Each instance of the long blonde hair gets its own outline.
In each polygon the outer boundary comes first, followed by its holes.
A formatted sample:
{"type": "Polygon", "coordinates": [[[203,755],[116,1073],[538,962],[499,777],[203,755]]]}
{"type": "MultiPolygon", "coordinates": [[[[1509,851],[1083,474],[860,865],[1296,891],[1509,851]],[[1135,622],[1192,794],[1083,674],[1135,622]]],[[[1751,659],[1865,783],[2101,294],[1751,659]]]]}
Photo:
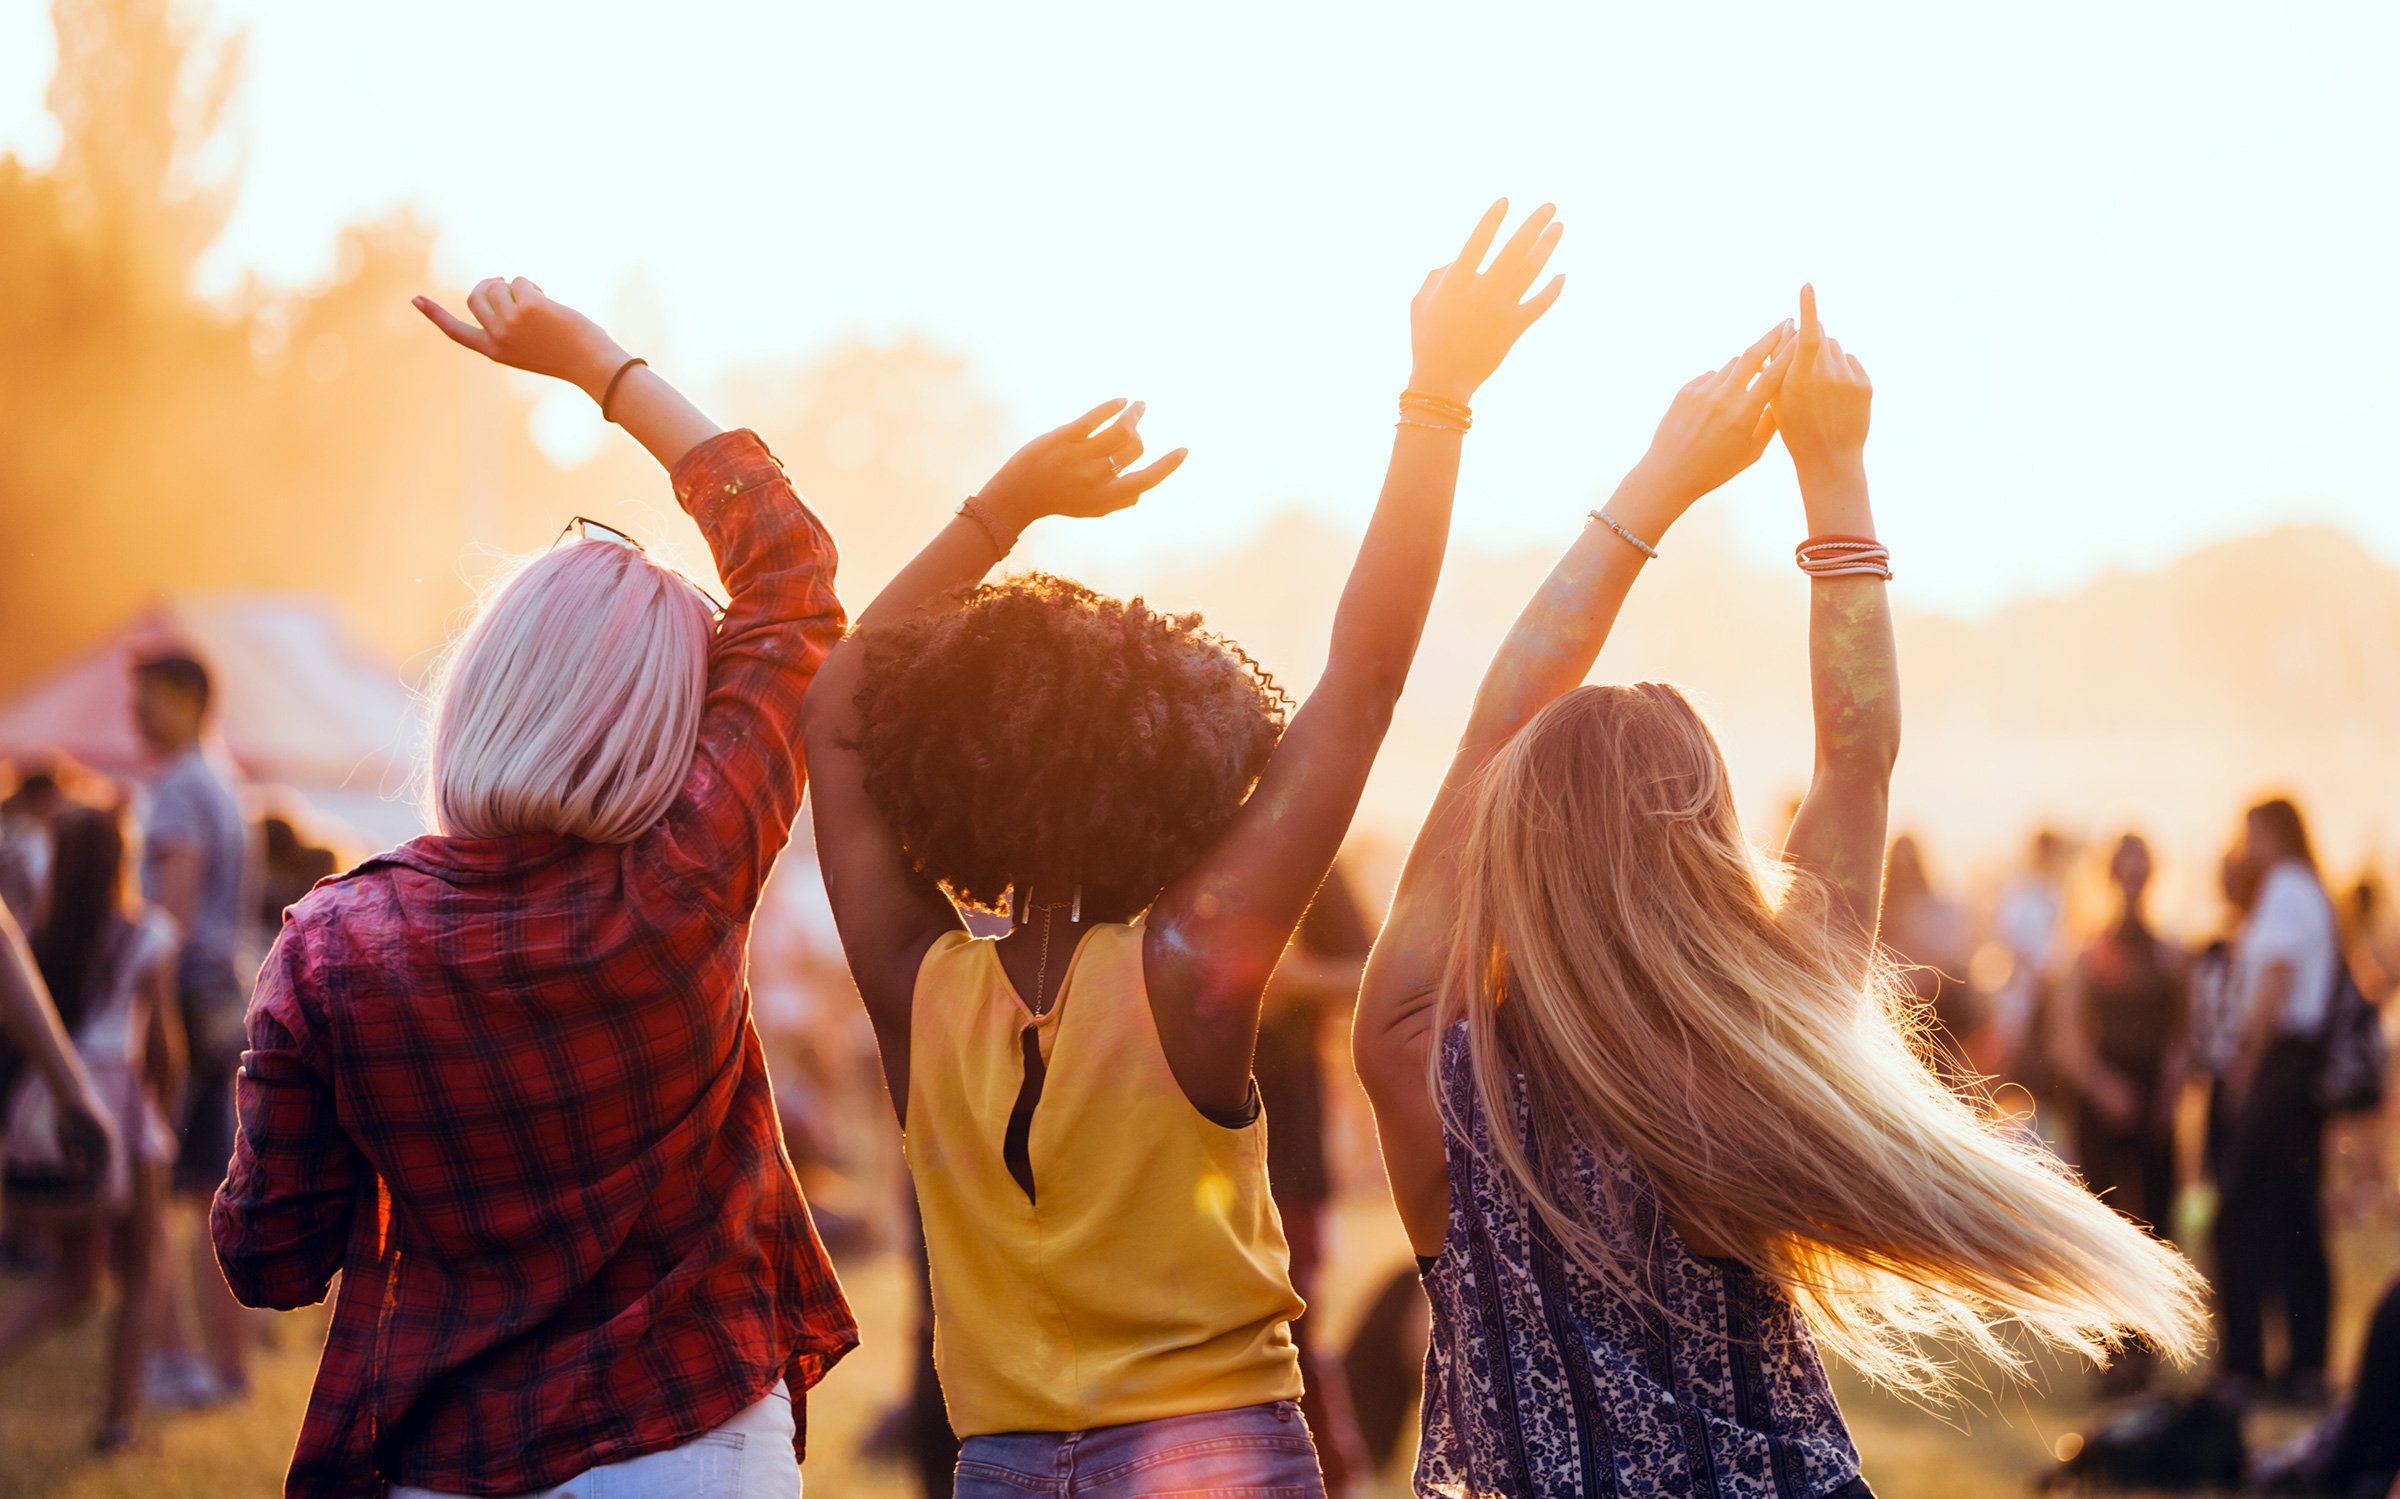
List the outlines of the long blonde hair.
{"type": "Polygon", "coordinates": [[[2049,1154],[1955,1097],[1916,1054],[1906,987],[1835,940],[1816,883],[1758,856],[1742,836],[1719,747],[1690,703],[1670,686],[1642,685],[1583,688],[1550,705],[1488,766],[1476,791],[1440,1033],[1466,1021],[1475,1090],[1487,1119],[1517,1119],[1520,1086],[1529,1130],[1492,1129],[1493,1154],[1574,1262],[1663,1314],[1665,1308],[1552,1166],[1600,1134],[1637,1159],[1677,1229],[1712,1252],[1735,1255],[1794,1299],[1819,1341],[1876,1382],[1921,1395],[1946,1392],[1958,1372],[1932,1340],[1960,1340],[2014,1370],[2023,1358],[1999,1333],[2009,1322],[2096,1359],[2136,1336],[2181,1362],[2199,1351],[2205,1328],[2201,1281],[2189,1263],[2090,1195],[2049,1154]]]}

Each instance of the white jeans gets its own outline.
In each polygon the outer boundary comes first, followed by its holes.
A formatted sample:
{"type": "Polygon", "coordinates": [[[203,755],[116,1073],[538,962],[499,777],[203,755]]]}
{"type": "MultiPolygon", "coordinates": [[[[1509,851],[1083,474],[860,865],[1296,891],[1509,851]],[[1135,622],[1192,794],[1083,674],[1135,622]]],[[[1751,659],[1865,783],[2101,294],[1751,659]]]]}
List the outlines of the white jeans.
{"type": "MultiPolygon", "coordinates": [[[[557,1485],[511,1499],[800,1499],[801,1477],[794,1451],[795,1422],[788,1389],[779,1382],[766,1396],[712,1431],[674,1448],[596,1467],[557,1485]]],[[[438,1491],[395,1485],[388,1490],[389,1499],[467,1499],[438,1491]]]]}

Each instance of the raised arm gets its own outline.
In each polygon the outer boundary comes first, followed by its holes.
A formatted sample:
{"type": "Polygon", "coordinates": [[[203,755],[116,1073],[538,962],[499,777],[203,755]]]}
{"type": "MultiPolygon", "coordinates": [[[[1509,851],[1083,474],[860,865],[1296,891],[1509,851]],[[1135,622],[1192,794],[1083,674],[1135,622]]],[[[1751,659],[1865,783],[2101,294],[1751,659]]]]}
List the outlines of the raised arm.
{"type": "Polygon", "coordinates": [[[476,322],[465,322],[422,296],[415,305],[453,341],[504,365],[566,380],[582,389],[668,469],[678,501],[699,525],[730,595],[710,653],[707,689],[691,770],[678,799],[642,846],[666,885],[738,920],[749,913],[798,812],[805,772],[800,750],[800,706],[819,664],[841,634],[844,616],[833,586],[836,553],[829,533],[800,500],[777,462],[754,433],[726,432],[585,315],[547,296],[528,279],[479,282],[467,300],[476,322]]]}
{"type": "Polygon", "coordinates": [[[1455,908],[1457,848],[1464,837],[1471,784],[1498,751],[1549,703],[1580,685],[1591,670],[1634,580],[1669,527],[1692,504],[1756,461],[1773,430],[1768,407],[1783,374],[1791,327],[1781,323],[1720,369],[1703,373],[1679,391],[1646,453],[1560,561],[1515,623],[1483,678],[1461,744],[1407,860],[1389,917],[1371,955],[1352,1032],[1353,1057],[1373,1105],[1387,1170],[1404,1223],[1421,1253],[1439,1249],[1447,1210],[1440,1117],[1430,1084],[1434,1007],[1449,955],[1449,912],[1455,908]]]}
{"type": "Polygon", "coordinates": [[[850,636],[832,651],[804,708],[804,741],[815,779],[811,804],[819,861],[847,960],[876,1029],[896,1107],[904,1103],[909,1006],[918,966],[935,937],[957,926],[957,915],[937,889],[909,869],[897,838],[869,796],[859,738],[858,690],[865,638],[927,609],[945,607],[982,581],[1032,522],[1047,515],[1096,516],[1125,508],[1179,467],[1186,454],[1180,448],[1142,469],[1122,471],[1143,453],[1138,427],[1143,407],[1115,399],[1022,447],[870,604],[850,636]]]}
{"type": "Polygon", "coordinates": [[[1187,1097],[1202,1109],[1235,1115],[1246,1106],[1263,992],[1281,953],[1338,852],[1416,652],[1444,555],[1468,402],[1518,339],[1555,302],[1563,277],[1526,299],[1562,233],[1548,204],[1536,210],[1484,268],[1507,209],[1505,199],[1488,209],[1456,259],[1428,274],[1411,307],[1413,367],[1381,495],[1339,603],[1325,674],[1292,719],[1261,779],[1222,837],[1192,870],[1169,886],[1150,913],[1145,947],[1146,975],[1163,1049],[1187,1097]]]}
{"type": "MultiPolygon", "coordinates": [[[[1789,834],[1785,856],[1822,885],[1824,915],[1837,942],[1863,968],[1873,954],[1888,815],[1888,789],[1901,735],[1898,669],[1886,584],[1880,576],[1814,576],[1811,581],[1810,656],[1815,745],[1813,777],[1789,834]]],[[[1863,457],[1873,391],[1862,364],[1822,331],[1812,286],[1802,288],[1800,333],[1774,413],[1799,479],[1810,538],[1875,539],[1863,457]]]]}
{"type": "Polygon", "coordinates": [[[534,282],[521,278],[487,278],[472,289],[466,302],[476,321],[463,321],[426,296],[415,297],[412,304],[453,341],[496,362],[573,383],[602,406],[602,415],[622,427],[670,471],[694,448],[723,430],[670,384],[632,356],[595,321],[546,296],[534,282]]]}

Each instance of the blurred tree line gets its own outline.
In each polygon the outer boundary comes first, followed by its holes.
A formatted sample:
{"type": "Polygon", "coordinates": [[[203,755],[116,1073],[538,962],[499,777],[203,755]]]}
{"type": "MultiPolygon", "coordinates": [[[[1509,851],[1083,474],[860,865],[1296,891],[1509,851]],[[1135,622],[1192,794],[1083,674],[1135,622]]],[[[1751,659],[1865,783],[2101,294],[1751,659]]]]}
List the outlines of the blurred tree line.
{"type": "MultiPolygon", "coordinates": [[[[406,211],[344,230],[330,282],[297,291],[247,281],[234,295],[204,300],[193,293],[195,266],[220,235],[239,193],[238,151],[228,149],[241,78],[241,41],[209,37],[204,9],[163,0],[54,0],[59,61],[46,98],[63,140],[48,167],[0,157],[0,411],[0,689],[40,673],[160,595],[236,589],[323,592],[368,640],[398,659],[422,663],[498,554],[538,549],[578,510],[615,515],[629,499],[662,553],[706,568],[656,474],[630,442],[609,442],[581,468],[558,467],[531,441],[525,384],[446,345],[407,304],[428,288],[460,304],[466,279],[437,273],[433,227],[406,211]]],[[[844,344],[812,365],[737,374],[719,419],[759,428],[843,538],[845,593],[863,598],[998,453],[998,415],[963,360],[911,339],[891,345],[844,344]]]]}

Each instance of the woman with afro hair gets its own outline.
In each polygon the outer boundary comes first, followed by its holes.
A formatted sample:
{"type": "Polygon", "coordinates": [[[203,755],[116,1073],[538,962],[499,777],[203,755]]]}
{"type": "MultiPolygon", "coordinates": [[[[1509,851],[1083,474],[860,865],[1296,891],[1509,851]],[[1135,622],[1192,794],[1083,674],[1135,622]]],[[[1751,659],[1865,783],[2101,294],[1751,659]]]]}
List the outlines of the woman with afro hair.
{"type": "Polygon", "coordinates": [[[1263,989],[1344,839],[1415,653],[1441,566],[1469,399],[1560,291],[1557,278],[1527,299],[1562,232],[1545,205],[1485,265],[1507,207],[1487,211],[1456,260],[1430,273],[1411,307],[1413,361],[1383,491],[1338,608],[1325,675],[1296,709],[1255,661],[1200,623],[1040,574],[983,584],[1026,525],[1046,515],[1095,516],[1128,506],[1181,463],[1181,450],[1133,473],[1141,408],[1113,400],[1022,449],[879,596],[825,665],[805,710],[819,853],[846,953],[875,1027],[923,1218],[935,1307],[936,1362],[961,1448],[958,1495],[1323,1494],[1289,1323],[1302,1311],[1266,1180],[1264,1122],[1251,1076],[1263,989]],[[1006,936],[978,939],[962,929],[956,906],[1010,914],[1006,936]]]}

